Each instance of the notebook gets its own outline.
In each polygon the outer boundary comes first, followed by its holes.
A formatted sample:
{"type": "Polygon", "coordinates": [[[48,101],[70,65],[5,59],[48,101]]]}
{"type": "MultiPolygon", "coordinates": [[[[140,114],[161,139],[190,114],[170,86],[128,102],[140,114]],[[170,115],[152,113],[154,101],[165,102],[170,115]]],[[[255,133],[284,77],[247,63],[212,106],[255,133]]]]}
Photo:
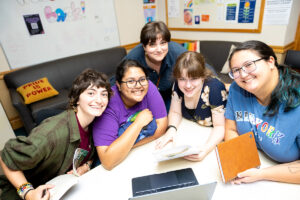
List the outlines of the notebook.
{"type": "Polygon", "coordinates": [[[146,176],[138,177],[132,179],[132,185],[133,197],[128,200],[145,200],[149,199],[154,200],[163,199],[165,200],[188,199],[190,200],[202,198],[200,199],[211,199],[216,186],[216,182],[205,184],[200,186],[191,168],[187,168],[185,169],[177,170],[159,174],[155,174],[146,176]]]}
{"type": "Polygon", "coordinates": [[[222,178],[223,182],[227,182],[237,177],[237,174],[248,169],[258,167],[260,166],[260,161],[256,145],[255,138],[252,132],[249,132],[244,134],[230,140],[221,143],[217,145],[216,149],[216,153],[220,171],[222,178]]]}

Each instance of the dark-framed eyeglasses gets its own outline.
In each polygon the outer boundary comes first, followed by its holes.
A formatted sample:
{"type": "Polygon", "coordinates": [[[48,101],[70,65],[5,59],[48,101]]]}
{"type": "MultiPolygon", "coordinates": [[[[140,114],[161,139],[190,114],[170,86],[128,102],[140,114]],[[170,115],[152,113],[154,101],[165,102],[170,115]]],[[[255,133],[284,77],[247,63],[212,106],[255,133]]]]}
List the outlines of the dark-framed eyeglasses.
{"type": "Polygon", "coordinates": [[[264,58],[259,58],[259,59],[252,61],[250,61],[246,63],[242,66],[240,68],[236,68],[230,69],[232,70],[228,73],[230,77],[230,78],[235,79],[239,78],[241,73],[241,70],[244,70],[242,71],[248,74],[256,70],[257,68],[256,64],[255,63],[261,60],[266,59],[264,58]]]}
{"type": "Polygon", "coordinates": [[[147,86],[148,84],[148,79],[147,77],[143,77],[138,80],[135,80],[121,81],[121,83],[126,83],[127,87],[131,89],[136,87],[137,83],[138,83],[142,86],[147,86]]]}

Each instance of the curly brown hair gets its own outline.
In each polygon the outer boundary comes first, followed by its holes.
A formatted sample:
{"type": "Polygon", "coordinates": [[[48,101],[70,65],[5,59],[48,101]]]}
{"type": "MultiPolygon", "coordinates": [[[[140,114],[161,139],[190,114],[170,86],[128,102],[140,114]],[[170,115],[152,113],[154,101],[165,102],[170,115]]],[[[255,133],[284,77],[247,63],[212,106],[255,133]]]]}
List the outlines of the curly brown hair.
{"type": "Polygon", "coordinates": [[[110,84],[108,81],[107,76],[103,73],[96,71],[92,69],[86,69],[78,75],[76,79],[73,82],[72,87],[69,93],[69,103],[68,108],[70,109],[74,109],[77,107],[77,103],[79,99],[80,94],[86,90],[90,85],[95,86],[98,88],[102,87],[106,89],[108,93],[109,100],[112,95],[112,92],[110,84]]]}

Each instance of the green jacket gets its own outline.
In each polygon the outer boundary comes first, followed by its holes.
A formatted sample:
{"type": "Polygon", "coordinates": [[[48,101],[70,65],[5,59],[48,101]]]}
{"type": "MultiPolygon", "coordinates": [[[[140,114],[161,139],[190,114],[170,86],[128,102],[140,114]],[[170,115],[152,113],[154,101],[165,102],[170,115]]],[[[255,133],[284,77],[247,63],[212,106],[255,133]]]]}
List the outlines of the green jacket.
{"type": "MultiPolygon", "coordinates": [[[[45,120],[37,127],[33,129],[28,137],[22,136],[9,140],[6,144],[1,155],[3,161],[11,170],[20,170],[24,172],[26,179],[36,187],[45,183],[58,175],[64,174],[69,170],[72,165],[73,157],[75,150],[79,147],[80,141],[80,134],[74,111],[70,110],[67,110],[58,115],[49,118],[45,120]]],[[[6,178],[2,176],[0,179],[0,187],[3,188],[8,182],[6,178]]],[[[93,147],[89,160],[93,156],[95,149],[93,147]]],[[[90,139],[92,145],[92,133],[90,139]]],[[[10,189],[8,187],[2,190],[10,189]]],[[[10,184],[11,187],[14,187],[10,184]]]]}

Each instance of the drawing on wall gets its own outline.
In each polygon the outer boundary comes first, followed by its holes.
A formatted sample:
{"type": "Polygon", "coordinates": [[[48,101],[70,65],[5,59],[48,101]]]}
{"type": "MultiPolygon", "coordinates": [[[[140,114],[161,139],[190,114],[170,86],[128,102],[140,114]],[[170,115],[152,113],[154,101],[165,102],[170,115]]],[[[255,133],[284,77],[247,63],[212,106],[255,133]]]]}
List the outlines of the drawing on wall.
{"type": "Polygon", "coordinates": [[[30,34],[31,35],[44,34],[44,30],[42,24],[39,14],[32,14],[30,15],[23,15],[25,23],[30,34]]]}
{"type": "Polygon", "coordinates": [[[187,8],[191,8],[193,5],[193,0],[185,0],[184,3],[184,7],[187,8]]]}
{"type": "Polygon", "coordinates": [[[155,21],[156,10],[156,6],[154,5],[150,5],[152,6],[146,6],[142,7],[144,8],[144,13],[145,23],[152,22],[150,21],[155,21]]]}
{"type": "Polygon", "coordinates": [[[85,10],[85,1],[80,1],[79,3],[75,4],[74,0],[70,3],[70,7],[58,8],[54,8],[51,6],[45,6],[44,11],[45,18],[46,18],[49,23],[57,22],[74,21],[80,20],[84,18],[85,10]]]}
{"type": "Polygon", "coordinates": [[[256,0],[240,0],[240,4],[238,18],[238,23],[253,23],[254,19],[255,8],[256,0]]]}
{"type": "Polygon", "coordinates": [[[210,20],[210,15],[206,14],[202,14],[201,17],[201,21],[204,22],[209,22],[210,20]]]}
{"type": "Polygon", "coordinates": [[[0,0],[0,19],[5,19],[0,21],[1,27],[7,27],[0,31],[0,38],[1,44],[11,69],[19,68],[66,57],[113,47],[120,45],[118,30],[114,6],[114,1],[106,0],[67,0],[61,1],[53,0],[0,0]],[[37,34],[45,33],[41,35],[32,36],[32,34],[37,34]],[[37,16],[37,20],[33,22],[35,15],[37,16]],[[27,23],[28,28],[24,25],[27,23]]]}
{"type": "Polygon", "coordinates": [[[193,9],[184,9],[184,24],[187,25],[192,25],[193,21],[193,9]]]}
{"type": "Polygon", "coordinates": [[[195,17],[195,24],[200,24],[200,17],[201,16],[197,15],[195,17]]]}
{"type": "Polygon", "coordinates": [[[146,4],[150,4],[155,3],[155,0],[143,0],[143,3],[146,4]]]}
{"type": "Polygon", "coordinates": [[[85,1],[81,1],[80,3],[82,12],[83,12],[84,15],[85,11],[85,1]]]}

